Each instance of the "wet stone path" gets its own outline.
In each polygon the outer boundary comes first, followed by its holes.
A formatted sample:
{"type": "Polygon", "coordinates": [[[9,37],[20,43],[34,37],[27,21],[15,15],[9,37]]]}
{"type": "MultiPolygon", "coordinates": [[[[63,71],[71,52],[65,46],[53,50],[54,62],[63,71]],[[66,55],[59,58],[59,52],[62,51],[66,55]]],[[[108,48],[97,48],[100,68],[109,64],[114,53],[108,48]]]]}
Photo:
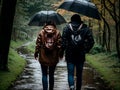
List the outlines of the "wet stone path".
{"type": "MultiPolygon", "coordinates": [[[[43,90],[42,87],[42,78],[41,74],[42,76],[40,65],[38,61],[34,59],[32,55],[20,55],[23,57],[27,60],[27,64],[23,72],[20,76],[15,82],[13,86],[10,86],[12,87],[8,90],[43,90]]],[[[100,80],[102,79],[99,79],[99,75],[91,68],[87,65],[87,62],[84,67],[83,79],[83,83],[82,90],[109,90],[111,89],[107,89],[101,81],[100,80]]],[[[54,90],[69,90],[68,86],[67,77],[67,73],[66,62],[63,60],[59,62],[56,68],[55,74],[54,78],[55,76],[55,81],[54,90]]]]}

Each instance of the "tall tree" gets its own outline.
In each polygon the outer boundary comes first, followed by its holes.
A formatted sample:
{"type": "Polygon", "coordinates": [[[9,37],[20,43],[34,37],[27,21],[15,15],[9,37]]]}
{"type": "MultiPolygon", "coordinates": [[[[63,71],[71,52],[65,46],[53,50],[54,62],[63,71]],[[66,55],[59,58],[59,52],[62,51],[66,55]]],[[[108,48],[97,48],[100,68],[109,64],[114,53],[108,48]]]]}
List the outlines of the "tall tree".
{"type": "Polygon", "coordinates": [[[0,64],[2,69],[6,70],[8,68],[7,63],[8,65],[8,56],[10,43],[12,30],[14,16],[15,14],[15,8],[17,0],[3,0],[2,5],[1,14],[0,29],[0,43],[1,41],[0,48],[0,64]]]}
{"type": "Polygon", "coordinates": [[[119,13],[120,13],[119,9],[120,11],[119,7],[120,3],[120,0],[100,0],[100,1],[98,0],[91,0],[95,3],[99,3],[101,1],[101,3],[102,4],[100,4],[102,8],[100,9],[104,11],[105,9],[105,13],[107,13],[106,17],[102,12],[101,15],[101,16],[103,20],[106,30],[106,32],[103,32],[104,36],[104,39],[102,40],[106,40],[103,44],[103,46],[106,45],[108,50],[108,52],[111,48],[111,39],[113,43],[114,41],[113,42],[112,37],[114,37],[117,39],[115,41],[116,49],[119,59],[120,57],[120,27],[119,29],[120,25],[120,18],[119,13]],[[110,34],[114,31],[111,30],[115,30],[116,31],[116,35],[111,36],[113,35],[110,34]]]}
{"type": "Polygon", "coordinates": [[[118,13],[118,8],[115,8],[120,5],[118,5],[119,1],[120,0],[108,0],[105,2],[107,2],[110,7],[111,8],[108,7],[106,3],[104,3],[104,6],[105,8],[108,12],[112,18],[115,23],[116,35],[116,48],[119,59],[120,59],[120,47],[119,43],[120,41],[119,28],[119,24],[120,20],[119,17],[120,17],[118,13]]]}

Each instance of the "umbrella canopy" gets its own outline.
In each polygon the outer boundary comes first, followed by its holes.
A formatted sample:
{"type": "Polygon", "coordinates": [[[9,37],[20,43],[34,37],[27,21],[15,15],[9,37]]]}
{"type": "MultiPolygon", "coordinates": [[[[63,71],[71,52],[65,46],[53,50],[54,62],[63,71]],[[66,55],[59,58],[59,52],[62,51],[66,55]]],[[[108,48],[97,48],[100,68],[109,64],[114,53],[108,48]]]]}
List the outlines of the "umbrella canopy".
{"type": "Polygon", "coordinates": [[[63,9],[74,12],[79,13],[92,18],[99,19],[100,20],[99,12],[98,11],[96,6],[94,6],[96,5],[92,3],[87,0],[67,0],[63,2],[58,8],[59,9],[63,9]]]}
{"type": "Polygon", "coordinates": [[[58,13],[54,11],[50,10],[51,11],[40,11],[34,14],[31,19],[29,23],[28,24],[28,25],[33,26],[43,26],[47,21],[51,21],[55,22],[56,25],[60,25],[61,24],[66,23],[65,19],[58,13]]]}

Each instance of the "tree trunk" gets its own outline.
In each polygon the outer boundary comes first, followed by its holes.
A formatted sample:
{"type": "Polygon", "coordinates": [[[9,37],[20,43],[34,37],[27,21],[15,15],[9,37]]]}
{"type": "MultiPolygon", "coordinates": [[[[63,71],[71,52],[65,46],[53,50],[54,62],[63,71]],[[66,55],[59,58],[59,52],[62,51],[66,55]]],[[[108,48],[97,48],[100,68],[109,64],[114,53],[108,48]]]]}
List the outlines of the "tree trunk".
{"type": "Polygon", "coordinates": [[[120,58],[120,29],[118,28],[119,26],[117,28],[117,24],[116,26],[116,48],[119,60],[120,58]]]}
{"type": "MultiPolygon", "coordinates": [[[[119,60],[120,60],[120,7],[119,10],[119,16],[118,20],[119,19],[117,24],[117,20],[116,22],[117,26],[116,24],[116,48],[119,60]]],[[[120,0],[119,1],[119,8],[120,6],[120,0]]]]}
{"type": "Polygon", "coordinates": [[[1,15],[1,21],[0,25],[1,23],[0,36],[0,43],[1,41],[0,48],[0,60],[1,68],[5,70],[6,69],[8,68],[7,63],[8,65],[8,56],[10,43],[12,30],[14,16],[15,12],[15,8],[17,0],[3,0],[2,4],[1,15]]]}
{"type": "Polygon", "coordinates": [[[101,46],[102,44],[102,36],[101,32],[102,30],[100,22],[98,21],[99,28],[98,29],[99,34],[98,35],[98,40],[100,41],[98,41],[101,46]]]}

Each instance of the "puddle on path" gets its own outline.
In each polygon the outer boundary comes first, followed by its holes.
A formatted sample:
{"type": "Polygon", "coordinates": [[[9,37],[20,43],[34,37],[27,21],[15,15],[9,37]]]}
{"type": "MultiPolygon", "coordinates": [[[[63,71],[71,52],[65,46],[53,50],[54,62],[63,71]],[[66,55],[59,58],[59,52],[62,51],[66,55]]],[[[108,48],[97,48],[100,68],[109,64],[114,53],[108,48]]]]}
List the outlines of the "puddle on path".
{"type": "MultiPolygon", "coordinates": [[[[28,55],[26,54],[22,55],[21,53],[21,56],[25,58],[27,60],[27,64],[23,72],[20,76],[15,82],[14,85],[9,88],[9,90],[43,90],[42,87],[42,79],[41,81],[42,77],[41,70],[39,62],[33,58],[33,55],[28,55]]],[[[86,63],[85,62],[83,73],[83,83],[82,90],[111,90],[106,86],[105,85],[103,81],[97,72],[86,63]]],[[[68,86],[67,77],[67,73],[66,62],[63,60],[59,62],[56,68],[55,74],[54,78],[55,76],[55,81],[54,90],[69,90],[68,86]]]]}

